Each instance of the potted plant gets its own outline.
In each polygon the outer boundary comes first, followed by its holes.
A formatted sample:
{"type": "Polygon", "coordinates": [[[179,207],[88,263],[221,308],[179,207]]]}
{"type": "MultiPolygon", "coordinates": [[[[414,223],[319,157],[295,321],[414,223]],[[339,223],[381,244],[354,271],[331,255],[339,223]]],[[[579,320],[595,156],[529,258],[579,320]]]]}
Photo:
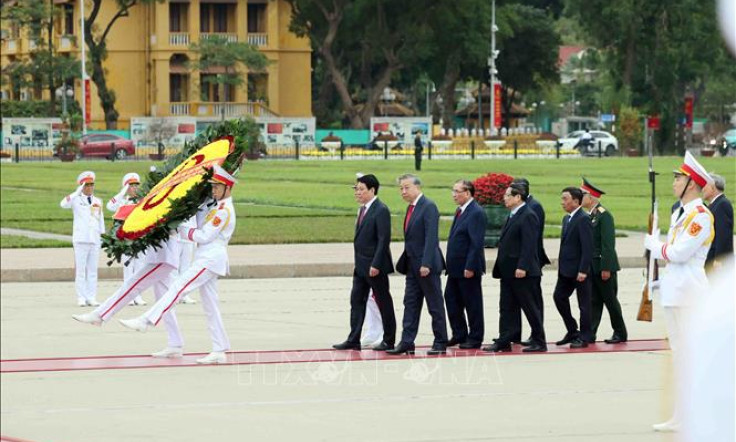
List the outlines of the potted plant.
{"type": "Polygon", "coordinates": [[[3,151],[5,150],[0,150],[0,162],[11,162],[12,160],[12,155],[8,152],[3,151]]]}
{"type": "Polygon", "coordinates": [[[387,133],[379,135],[375,139],[375,143],[382,149],[387,146],[388,148],[392,148],[398,145],[399,141],[397,137],[392,133],[387,133]]]}
{"type": "Polygon", "coordinates": [[[62,137],[55,147],[54,150],[55,155],[63,162],[72,162],[80,153],[79,140],[70,133],[68,129],[66,130],[62,130],[62,137]]]}
{"type": "Polygon", "coordinates": [[[330,131],[329,134],[321,140],[320,144],[321,148],[327,150],[331,153],[333,153],[337,150],[341,148],[342,143],[342,139],[336,136],[330,131]]]}
{"type": "Polygon", "coordinates": [[[496,247],[498,244],[502,227],[508,215],[508,212],[503,203],[503,197],[513,178],[507,174],[499,173],[489,173],[474,180],[475,192],[474,198],[483,207],[486,214],[487,221],[484,241],[485,247],[496,247]]]}

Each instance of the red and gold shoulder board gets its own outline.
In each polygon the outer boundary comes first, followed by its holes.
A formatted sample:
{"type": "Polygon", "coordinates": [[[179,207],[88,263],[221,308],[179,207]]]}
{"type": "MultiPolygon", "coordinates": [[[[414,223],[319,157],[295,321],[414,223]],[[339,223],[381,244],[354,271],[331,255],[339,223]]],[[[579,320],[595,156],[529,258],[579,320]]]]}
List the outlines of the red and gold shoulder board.
{"type": "Polygon", "coordinates": [[[697,211],[700,213],[705,213],[706,211],[706,209],[702,206],[696,206],[697,211]]]}

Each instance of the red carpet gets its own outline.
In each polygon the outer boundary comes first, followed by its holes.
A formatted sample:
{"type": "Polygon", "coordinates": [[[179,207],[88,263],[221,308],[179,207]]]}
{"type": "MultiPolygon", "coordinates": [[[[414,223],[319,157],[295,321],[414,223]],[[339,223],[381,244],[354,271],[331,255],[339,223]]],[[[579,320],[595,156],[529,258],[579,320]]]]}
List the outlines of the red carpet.
{"type": "MultiPolygon", "coordinates": [[[[461,350],[454,348],[449,349],[446,356],[426,356],[427,347],[419,347],[415,356],[392,356],[370,350],[356,351],[338,351],[330,349],[273,351],[252,351],[228,352],[228,363],[219,365],[256,364],[286,364],[291,363],[396,360],[412,358],[448,358],[471,357],[506,356],[550,355],[584,353],[644,351],[669,350],[668,342],[662,338],[658,340],[635,340],[620,344],[611,345],[603,343],[592,344],[584,349],[571,349],[567,346],[558,347],[552,342],[547,353],[521,353],[522,346],[514,345],[513,352],[503,353],[487,353],[480,350],[461,350]]],[[[90,370],[203,366],[196,363],[196,359],[200,358],[206,353],[189,353],[178,359],[158,359],[145,355],[132,355],[48,358],[7,360],[0,361],[0,373],[90,370]]]]}

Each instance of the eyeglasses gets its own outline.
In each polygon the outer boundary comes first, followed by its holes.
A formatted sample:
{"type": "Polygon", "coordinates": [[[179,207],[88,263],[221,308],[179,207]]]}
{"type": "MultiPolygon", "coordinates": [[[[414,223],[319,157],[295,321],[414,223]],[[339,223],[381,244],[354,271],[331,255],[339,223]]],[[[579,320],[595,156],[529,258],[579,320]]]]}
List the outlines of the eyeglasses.
{"type": "Polygon", "coordinates": [[[465,192],[468,192],[468,189],[464,189],[458,190],[453,188],[452,191],[453,194],[457,194],[465,192]]]}

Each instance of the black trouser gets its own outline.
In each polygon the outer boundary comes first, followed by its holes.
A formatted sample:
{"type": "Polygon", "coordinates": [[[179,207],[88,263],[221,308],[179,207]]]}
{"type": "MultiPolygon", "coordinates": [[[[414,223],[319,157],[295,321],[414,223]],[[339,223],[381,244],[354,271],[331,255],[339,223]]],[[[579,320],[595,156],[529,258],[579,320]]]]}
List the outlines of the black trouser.
{"type": "Polygon", "coordinates": [[[420,172],[421,168],[422,157],[421,153],[417,154],[416,152],[415,155],[415,170],[420,172]]]}
{"type": "MultiPolygon", "coordinates": [[[[544,319],[544,305],[542,289],[541,282],[541,276],[537,278],[537,283],[534,288],[534,301],[536,305],[540,312],[542,323],[544,319]]],[[[520,326],[517,334],[512,337],[511,342],[522,342],[522,326],[520,326]]],[[[513,313],[519,322],[521,325],[521,309],[517,305],[515,312],[513,313]]]]}
{"type": "Polygon", "coordinates": [[[432,319],[432,327],[434,335],[434,344],[447,345],[447,333],[445,311],[442,293],[440,275],[434,271],[426,277],[419,276],[418,268],[413,270],[411,266],[406,278],[406,286],[404,298],[404,304],[403,329],[401,342],[411,344],[415,342],[418,330],[423,302],[426,298],[427,307],[432,319]]]}
{"type": "Polygon", "coordinates": [[[484,338],[484,318],[482,292],[482,278],[479,274],[472,278],[448,277],[445,290],[445,300],[452,336],[457,339],[460,343],[481,344],[484,338]],[[467,311],[467,323],[465,315],[467,311]]]}
{"type": "Polygon", "coordinates": [[[558,311],[563,319],[568,333],[578,335],[581,339],[587,342],[592,342],[591,323],[591,274],[582,282],[578,282],[576,278],[569,278],[558,274],[558,278],[554,292],[553,298],[558,311]],[[576,320],[572,316],[569,299],[573,292],[576,291],[580,314],[580,330],[578,331],[576,320]]]}
{"type": "Polygon", "coordinates": [[[527,277],[523,278],[503,278],[500,282],[500,292],[499,309],[500,313],[499,322],[499,337],[496,342],[500,347],[506,347],[521,334],[521,320],[519,311],[523,311],[531,328],[531,337],[532,343],[546,347],[546,338],[543,326],[543,316],[536,299],[536,288],[539,284],[541,277],[527,277]]]}
{"type": "Polygon", "coordinates": [[[376,303],[381,314],[384,332],[383,340],[390,345],[395,344],[396,326],[396,322],[393,303],[389,288],[389,282],[388,275],[382,272],[375,277],[363,277],[354,272],[353,279],[353,284],[351,294],[351,311],[350,320],[351,330],[347,341],[353,343],[359,343],[360,341],[362,328],[366,312],[366,305],[371,288],[375,296],[376,303]]]}
{"type": "Polygon", "coordinates": [[[627,332],[623,317],[620,303],[617,297],[617,272],[611,272],[611,276],[607,281],[603,281],[600,274],[593,274],[592,289],[592,322],[591,326],[593,338],[595,339],[602,316],[604,304],[608,311],[614,335],[624,340],[628,339],[627,332]]]}

